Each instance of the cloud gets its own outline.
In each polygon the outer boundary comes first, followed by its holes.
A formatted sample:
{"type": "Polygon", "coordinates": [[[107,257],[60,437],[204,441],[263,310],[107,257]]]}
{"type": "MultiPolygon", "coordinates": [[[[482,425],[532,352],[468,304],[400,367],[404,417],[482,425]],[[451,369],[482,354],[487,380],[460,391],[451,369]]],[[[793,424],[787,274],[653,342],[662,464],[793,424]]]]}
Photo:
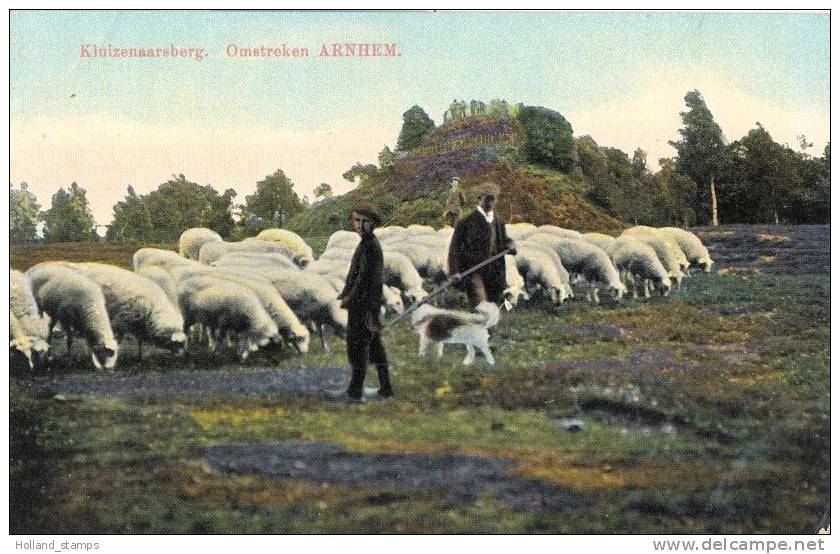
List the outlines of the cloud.
{"type": "Polygon", "coordinates": [[[728,141],[739,140],[760,121],[776,141],[796,148],[798,135],[804,134],[816,146],[808,152],[818,156],[829,139],[829,108],[799,106],[786,98],[772,99],[770,94],[760,96],[750,92],[745,84],[725,73],[701,70],[694,68],[657,65],[636,72],[623,91],[610,92],[602,99],[588,99],[570,104],[564,112],[573,124],[575,135],[591,135],[601,146],[614,146],[630,154],[639,146],[648,152],[648,159],[654,168],[659,158],[676,156],[676,151],[667,141],[678,139],[678,130],[682,125],[679,113],[686,109],[683,98],[688,90],[699,90],[728,141]]]}
{"type": "Polygon", "coordinates": [[[203,184],[211,184],[220,192],[229,187],[237,190],[239,203],[256,189],[256,182],[280,168],[294,181],[297,194],[312,196],[312,190],[321,182],[328,182],[339,195],[354,186],[341,178],[341,174],[358,161],[365,163],[375,162],[378,153],[386,143],[393,142],[399,130],[382,121],[361,125],[288,132],[273,129],[150,124],[102,117],[78,117],[25,122],[13,119],[11,126],[11,182],[26,181],[43,206],[49,207],[52,194],[60,187],[76,181],[87,190],[92,210],[98,223],[109,223],[113,216],[111,207],[124,197],[127,185],[131,184],[140,193],[148,193],[175,174],[182,173],[190,180],[203,184]]]}

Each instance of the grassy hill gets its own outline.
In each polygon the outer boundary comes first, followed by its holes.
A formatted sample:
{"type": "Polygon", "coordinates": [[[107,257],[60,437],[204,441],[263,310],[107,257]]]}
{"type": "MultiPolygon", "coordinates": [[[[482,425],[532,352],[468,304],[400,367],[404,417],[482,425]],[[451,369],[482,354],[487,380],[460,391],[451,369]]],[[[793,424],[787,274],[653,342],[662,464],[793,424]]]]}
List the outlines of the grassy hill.
{"type": "Polygon", "coordinates": [[[329,199],[292,218],[288,224],[289,228],[307,237],[326,236],[339,229],[347,229],[348,212],[357,201],[365,200],[377,205],[386,224],[401,225],[420,223],[439,227],[443,225],[443,213],[451,176],[457,175],[470,202],[474,201],[478,186],[486,180],[493,180],[502,188],[497,211],[510,222],[526,221],[536,224],[553,224],[582,231],[618,232],[626,226],[585,200],[590,184],[582,177],[526,163],[520,151],[525,139],[521,125],[516,120],[489,116],[483,116],[451,121],[435,129],[421,144],[407,152],[398,152],[392,164],[363,179],[359,187],[347,194],[329,199]]]}

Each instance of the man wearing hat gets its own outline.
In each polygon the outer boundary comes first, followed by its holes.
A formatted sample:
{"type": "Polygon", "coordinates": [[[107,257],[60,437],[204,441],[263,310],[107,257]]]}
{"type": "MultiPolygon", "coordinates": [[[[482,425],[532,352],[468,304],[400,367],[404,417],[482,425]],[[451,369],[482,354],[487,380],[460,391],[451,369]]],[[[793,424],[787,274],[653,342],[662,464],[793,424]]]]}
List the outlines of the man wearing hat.
{"type": "Polygon", "coordinates": [[[466,198],[464,194],[460,189],[458,176],[453,176],[451,183],[451,189],[447,201],[444,216],[449,225],[454,227],[460,217],[462,209],[466,206],[466,198]]]}
{"type": "Polygon", "coordinates": [[[352,369],[351,381],[347,393],[350,401],[361,401],[366,370],[369,361],[376,365],[380,386],[378,393],[380,397],[389,397],[393,395],[389,377],[388,362],[380,335],[381,326],[380,311],[383,301],[382,293],[383,277],[383,252],[372,229],[382,221],[373,206],[367,203],[361,203],[354,206],[351,216],[353,230],[360,235],[361,240],[354,253],[348,273],[345,286],[338,298],[341,302],[341,307],[348,310],[347,347],[348,359],[352,369]]]}
{"type": "Polygon", "coordinates": [[[504,222],[494,214],[494,209],[500,188],[494,183],[486,182],[479,187],[478,204],[475,211],[457,223],[450,244],[448,259],[450,275],[467,294],[471,309],[485,299],[500,305],[506,285],[505,257],[501,257],[463,278],[460,273],[507,249],[511,249],[510,253],[515,254],[514,242],[506,235],[504,222]]]}

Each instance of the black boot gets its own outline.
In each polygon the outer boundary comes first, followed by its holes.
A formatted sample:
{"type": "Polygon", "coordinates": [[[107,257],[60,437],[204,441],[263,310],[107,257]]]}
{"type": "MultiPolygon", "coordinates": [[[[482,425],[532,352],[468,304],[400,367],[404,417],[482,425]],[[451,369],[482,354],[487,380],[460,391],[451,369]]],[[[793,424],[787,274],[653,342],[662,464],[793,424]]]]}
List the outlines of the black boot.
{"type": "Polygon", "coordinates": [[[393,392],[390,381],[389,374],[388,365],[378,365],[377,369],[380,386],[378,393],[379,396],[384,397],[393,397],[393,392]]]}

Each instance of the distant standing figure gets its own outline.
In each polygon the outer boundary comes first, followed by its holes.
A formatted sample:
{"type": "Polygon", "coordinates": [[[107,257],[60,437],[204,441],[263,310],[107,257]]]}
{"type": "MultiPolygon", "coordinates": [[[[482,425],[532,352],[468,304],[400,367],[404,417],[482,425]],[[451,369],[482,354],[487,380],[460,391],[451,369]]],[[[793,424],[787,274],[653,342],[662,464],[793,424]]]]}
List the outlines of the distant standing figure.
{"type": "Polygon", "coordinates": [[[506,270],[504,256],[463,278],[461,273],[475,266],[506,249],[510,249],[510,254],[516,255],[514,242],[507,236],[504,221],[496,217],[493,210],[499,193],[498,185],[488,182],[480,186],[477,206],[475,211],[457,223],[452,236],[448,257],[450,275],[467,294],[470,305],[473,309],[481,302],[486,300],[498,304],[502,303],[503,292],[506,286],[506,270]]]}
{"type": "Polygon", "coordinates": [[[378,393],[380,397],[391,397],[393,393],[389,377],[388,362],[380,334],[381,329],[380,310],[383,303],[383,252],[372,229],[382,221],[373,206],[366,203],[360,203],[354,207],[351,216],[353,230],[360,235],[361,240],[354,253],[346,280],[346,285],[338,297],[342,307],[348,310],[347,345],[347,356],[352,369],[351,379],[347,392],[350,401],[361,401],[363,394],[363,388],[366,370],[369,361],[376,365],[380,386],[378,393]]]}
{"type": "Polygon", "coordinates": [[[460,217],[462,210],[466,205],[466,198],[462,190],[460,189],[459,178],[456,176],[452,178],[451,187],[446,204],[446,209],[444,216],[450,226],[455,227],[460,217]]]}

